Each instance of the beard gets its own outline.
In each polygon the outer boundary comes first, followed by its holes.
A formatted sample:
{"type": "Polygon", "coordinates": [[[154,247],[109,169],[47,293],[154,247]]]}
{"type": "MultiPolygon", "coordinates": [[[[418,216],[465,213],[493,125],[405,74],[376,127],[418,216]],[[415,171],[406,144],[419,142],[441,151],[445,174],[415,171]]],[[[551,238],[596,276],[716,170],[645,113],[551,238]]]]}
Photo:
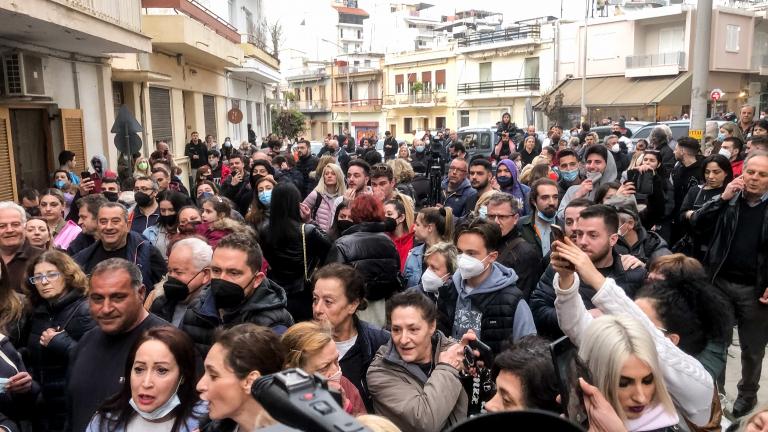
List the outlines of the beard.
{"type": "Polygon", "coordinates": [[[489,183],[489,180],[486,180],[486,181],[482,183],[478,183],[477,186],[473,185],[471,186],[475,189],[478,190],[482,190],[488,187],[489,183]]]}
{"type": "Polygon", "coordinates": [[[587,252],[590,258],[593,263],[597,263],[603,260],[612,253],[612,248],[609,243],[608,245],[601,249],[593,252],[587,252]]]}

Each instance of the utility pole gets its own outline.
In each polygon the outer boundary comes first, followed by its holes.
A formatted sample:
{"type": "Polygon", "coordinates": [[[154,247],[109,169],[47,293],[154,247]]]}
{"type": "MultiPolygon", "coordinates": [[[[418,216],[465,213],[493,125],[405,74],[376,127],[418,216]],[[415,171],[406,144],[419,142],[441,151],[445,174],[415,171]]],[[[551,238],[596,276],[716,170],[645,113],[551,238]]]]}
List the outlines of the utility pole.
{"type": "Polygon", "coordinates": [[[588,111],[585,98],[586,76],[588,54],[587,56],[588,33],[589,2],[590,0],[586,0],[586,8],[584,22],[584,38],[581,77],[581,122],[588,122],[588,111]]]}
{"type": "Polygon", "coordinates": [[[707,113],[706,106],[709,95],[708,79],[710,54],[710,33],[712,14],[712,0],[698,0],[696,11],[696,24],[694,38],[693,58],[691,74],[692,74],[692,84],[690,126],[690,131],[704,131],[706,124],[707,113]]]}

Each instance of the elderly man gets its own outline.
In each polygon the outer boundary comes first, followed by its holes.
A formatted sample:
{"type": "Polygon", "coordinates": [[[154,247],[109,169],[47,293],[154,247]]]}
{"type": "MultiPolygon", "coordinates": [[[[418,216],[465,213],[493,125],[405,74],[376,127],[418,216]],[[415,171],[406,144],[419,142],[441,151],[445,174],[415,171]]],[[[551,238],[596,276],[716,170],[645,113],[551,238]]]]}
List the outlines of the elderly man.
{"type": "Polygon", "coordinates": [[[737,319],[739,340],[741,347],[741,379],[738,384],[738,395],[731,413],[737,418],[749,413],[756,404],[763,359],[768,338],[768,236],[768,152],[752,152],[745,162],[743,175],[730,182],[720,196],[707,202],[703,207],[694,212],[690,220],[694,231],[711,236],[708,252],[704,263],[708,268],[715,284],[733,305],[737,319]]]}
{"type": "MultiPolygon", "coordinates": [[[[136,203],[131,220],[131,230],[140,234],[150,227],[158,224],[160,217],[159,203],[157,201],[157,197],[160,190],[159,182],[154,179],[155,175],[164,175],[164,172],[158,170],[158,172],[153,174],[152,178],[144,176],[136,178],[134,185],[134,196],[136,203]]],[[[167,180],[165,184],[167,188],[167,180]]]]}
{"type": "Polygon", "coordinates": [[[76,254],[73,258],[86,273],[91,273],[98,263],[111,258],[122,258],[134,263],[140,267],[145,285],[148,292],[163,276],[167,270],[165,259],[159,251],[140,234],[130,230],[128,223],[128,212],[122,204],[109,202],[100,207],[97,218],[99,239],[95,243],[76,254]]]}
{"type": "Polygon", "coordinates": [[[755,115],[755,106],[746,104],[742,106],[740,110],[739,121],[737,125],[739,128],[743,137],[748,138],[751,136],[756,123],[755,123],[754,119],[755,115]]]}
{"type": "Polygon", "coordinates": [[[15,203],[3,200],[0,204],[0,254],[8,270],[7,281],[16,292],[24,292],[22,285],[26,271],[27,263],[34,261],[43,251],[35,248],[26,240],[25,229],[27,217],[24,208],[15,203]]]}
{"type": "Polygon", "coordinates": [[[456,158],[451,161],[448,170],[448,176],[442,183],[442,188],[444,192],[445,198],[443,202],[444,206],[451,207],[454,217],[459,218],[466,216],[472,209],[466,204],[477,194],[477,190],[472,187],[468,179],[468,164],[466,160],[462,158],[456,158]]]}
{"type": "Polygon", "coordinates": [[[72,431],[84,431],[96,411],[103,402],[122,388],[124,381],[131,378],[125,375],[125,362],[135,341],[148,329],[170,324],[145,310],[142,303],[146,290],[142,278],[142,273],[136,265],[124,259],[112,258],[101,262],[92,269],[88,297],[91,314],[98,326],[89,331],[79,341],[71,361],[67,387],[70,403],[69,423],[72,431]]]}

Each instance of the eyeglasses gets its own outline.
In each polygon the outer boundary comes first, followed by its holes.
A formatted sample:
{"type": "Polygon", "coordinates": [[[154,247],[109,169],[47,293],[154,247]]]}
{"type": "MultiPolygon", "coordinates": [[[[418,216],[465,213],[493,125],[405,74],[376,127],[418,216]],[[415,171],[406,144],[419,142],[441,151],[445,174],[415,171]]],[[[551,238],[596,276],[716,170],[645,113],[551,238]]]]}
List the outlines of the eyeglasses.
{"type": "Polygon", "coordinates": [[[486,215],[487,220],[492,220],[505,221],[517,215],[515,214],[490,214],[490,213],[486,215]]]}
{"type": "Polygon", "coordinates": [[[451,167],[449,168],[449,172],[462,173],[466,173],[467,171],[466,169],[451,167]]]}
{"type": "Polygon", "coordinates": [[[29,282],[33,284],[37,284],[42,282],[44,280],[51,282],[55,281],[61,276],[61,272],[52,271],[45,273],[37,274],[33,276],[28,278],[29,282]]]}

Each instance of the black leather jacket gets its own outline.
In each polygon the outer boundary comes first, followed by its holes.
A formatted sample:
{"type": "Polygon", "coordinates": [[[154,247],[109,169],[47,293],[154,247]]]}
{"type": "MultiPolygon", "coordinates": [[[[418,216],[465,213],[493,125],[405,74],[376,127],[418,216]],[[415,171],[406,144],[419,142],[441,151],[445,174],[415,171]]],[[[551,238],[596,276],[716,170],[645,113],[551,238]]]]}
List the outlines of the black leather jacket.
{"type": "MultiPolygon", "coordinates": [[[[260,242],[264,257],[269,264],[268,277],[282,287],[289,294],[301,291],[304,287],[304,256],[302,238],[299,230],[301,225],[296,225],[297,232],[294,238],[275,245],[270,239],[270,225],[268,221],[261,224],[258,231],[260,242]]],[[[324,232],[313,224],[304,224],[305,242],[307,259],[306,263],[308,274],[311,274],[312,270],[324,262],[332,243],[324,232]]]]}

